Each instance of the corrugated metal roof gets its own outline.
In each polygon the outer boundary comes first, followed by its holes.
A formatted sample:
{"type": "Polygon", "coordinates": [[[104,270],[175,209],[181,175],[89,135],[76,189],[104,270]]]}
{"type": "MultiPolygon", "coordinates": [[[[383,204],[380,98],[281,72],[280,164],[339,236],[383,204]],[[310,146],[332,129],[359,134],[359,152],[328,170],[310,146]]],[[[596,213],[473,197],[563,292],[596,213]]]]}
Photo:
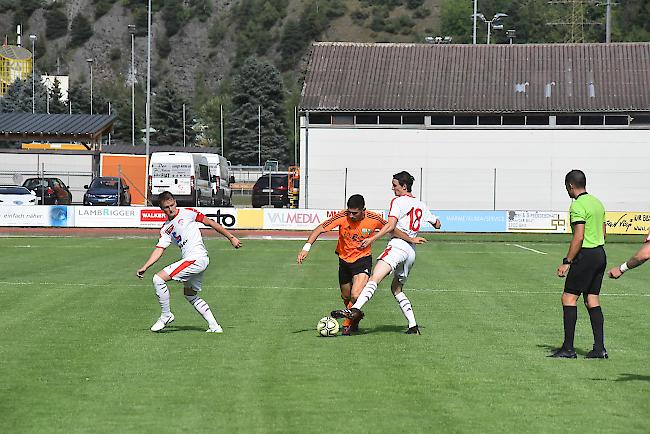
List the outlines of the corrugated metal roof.
{"type": "Polygon", "coordinates": [[[650,43],[466,45],[337,43],[315,43],[313,49],[301,97],[301,110],[326,111],[415,111],[455,112],[613,112],[650,111],[650,43]]]}
{"type": "Polygon", "coordinates": [[[116,115],[55,114],[37,114],[17,112],[10,113],[0,113],[0,135],[44,135],[48,136],[59,135],[84,136],[93,136],[101,132],[113,124],[116,115]]]}

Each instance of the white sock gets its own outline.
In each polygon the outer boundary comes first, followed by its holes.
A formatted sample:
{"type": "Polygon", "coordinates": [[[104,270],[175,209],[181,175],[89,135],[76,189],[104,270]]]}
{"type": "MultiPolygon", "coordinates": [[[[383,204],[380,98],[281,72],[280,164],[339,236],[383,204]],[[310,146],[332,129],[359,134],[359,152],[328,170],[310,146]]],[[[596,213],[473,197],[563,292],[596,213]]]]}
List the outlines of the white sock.
{"type": "Polygon", "coordinates": [[[153,283],[161,308],[161,316],[166,317],[171,317],[170,304],[170,296],[168,288],[165,281],[157,275],[154,275],[153,279],[153,283]]]}
{"type": "Polygon", "coordinates": [[[402,292],[401,292],[395,296],[395,298],[399,305],[404,315],[408,322],[408,326],[409,328],[413,327],[417,325],[412,307],[410,302],[406,295],[402,292]]]}
{"type": "Polygon", "coordinates": [[[365,304],[367,302],[373,297],[374,293],[377,288],[377,283],[373,281],[368,281],[357,300],[352,307],[357,309],[361,309],[365,304]]]}
{"type": "Polygon", "coordinates": [[[210,309],[209,305],[201,298],[196,295],[184,295],[187,300],[195,309],[208,323],[210,328],[215,328],[219,326],[210,309]]]}

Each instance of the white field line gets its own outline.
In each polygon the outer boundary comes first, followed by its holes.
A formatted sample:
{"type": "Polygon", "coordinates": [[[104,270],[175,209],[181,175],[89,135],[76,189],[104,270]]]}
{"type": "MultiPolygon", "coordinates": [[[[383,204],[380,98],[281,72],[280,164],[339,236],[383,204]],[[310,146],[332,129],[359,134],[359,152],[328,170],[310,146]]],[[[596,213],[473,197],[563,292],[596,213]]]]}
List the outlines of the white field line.
{"type": "Polygon", "coordinates": [[[539,254],[546,255],[547,255],[547,253],[534,249],[530,248],[517,244],[510,244],[506,243],[506,245],[513,246],[526,250],[534,252],[539,254]]]}
{"type": "MultiPolygon", "coordinates": [[[[548,295],[557,295],[561,294],[561,289],[541,291],[533,291],[520,289],[490,290],[471,290],[435,288],[406,288],[405,291],[426,292],[436,294],[463,294],[506,295],[512,295],[527,296],[531,294],[548,295]]],[[[24,282],[0,281],[0,286],[45,286],[68,287],[106,287],[107,283],[84,283],[80,282],[76,283],[68,282],[64,283],[56,282],[24,282]]],[[[261,290],[265,289],[274,290],[294,290],[298,291],[311,290],[336,290],[339,288],[331,287],[299,287],[277,286],[258,286],[246,285],[238,286],[229,284],[228,288],[242,290],[261,290]]],[[[600,296],[623,297],[650,297],[650,293],[607,293],[601,292],[600,296]]],[[[140,288],[147,289],[151,286],[150,279],[145,278],[141,283],[124,284],[120,284],[119,287],[128,288],[140,288]]],[[[204,285],[204,289],[216,289],[221,287],[214,285],[204,285]]],[[[388,288],[379,288],[380,291],[388,291],[388,288]]]]}

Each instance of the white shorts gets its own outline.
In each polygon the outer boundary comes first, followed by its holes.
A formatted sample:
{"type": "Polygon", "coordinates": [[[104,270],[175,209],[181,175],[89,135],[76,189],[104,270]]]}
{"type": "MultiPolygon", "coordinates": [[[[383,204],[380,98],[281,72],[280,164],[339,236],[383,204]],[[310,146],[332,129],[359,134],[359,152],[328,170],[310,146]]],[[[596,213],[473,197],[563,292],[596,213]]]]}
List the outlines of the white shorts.
{"type": "Polygon", "coordinates": [[[191,258],[183,259],[167,266],[163,270],[174,280],[185,283],[184,288],[191,288],[196,291],[201,291],[202,282],[204,271],[209,265],[209,257],[201,257],[199,258],[191,258]]]}
{"type": "Polygon", "coordinates": [[[414,247],[402,239],[394,238],[389,241],[387,248],[377,259],[383,261],[390,265],[398,281],[402,284],[406,282],[410,270],[414,264],[416,255],[414,247]]]}

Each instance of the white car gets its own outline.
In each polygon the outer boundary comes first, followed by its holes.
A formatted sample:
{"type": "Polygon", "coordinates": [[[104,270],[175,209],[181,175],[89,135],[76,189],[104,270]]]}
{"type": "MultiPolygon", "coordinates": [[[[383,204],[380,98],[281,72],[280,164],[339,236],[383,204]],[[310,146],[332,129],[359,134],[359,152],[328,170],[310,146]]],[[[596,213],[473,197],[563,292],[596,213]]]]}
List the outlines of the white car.
{"type": "Polygon", "coordinates": [[[21,186],[15,185],[0,185],[0,205],[9,205],[13,206],[18,205],[36,205],[38,201],[38,198],[33,191],[21,186]]]}

